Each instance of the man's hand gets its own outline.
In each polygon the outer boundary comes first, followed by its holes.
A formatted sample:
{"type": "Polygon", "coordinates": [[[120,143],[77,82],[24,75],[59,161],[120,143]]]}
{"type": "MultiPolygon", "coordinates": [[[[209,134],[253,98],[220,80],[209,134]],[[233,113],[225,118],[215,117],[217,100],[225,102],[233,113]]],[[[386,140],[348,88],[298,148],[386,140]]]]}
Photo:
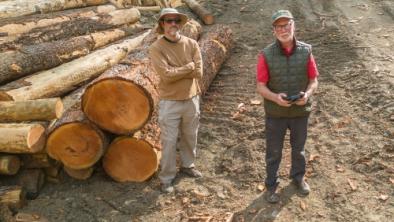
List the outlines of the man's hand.
{"type": "Polygon", "coordinates": [[[288,96],[284,93],[278,93],[280,94],[276,94],[276,98],[275,101],[278,105],[286,107],[290,107],[291,105],[291,103],[288,103],[290,102],[284,99],[282,99],[287,97],[288,96]]]}
{"type": "Polygon", "coordinates": [[[195,69],[195,63],[193,62],[189,62],[191,63],[186,64],[187,67],[191,69],[191,71],[194,71],[195,69]]]}
{"type": "Polygon", "coordinates": [[[300,94],[304,95],[293,104],[295,104],[301,106],[305,105],[306,104],[308,100],[308,95],[309,97],[308,93],[304,92],[300,92],[300,94]]]}

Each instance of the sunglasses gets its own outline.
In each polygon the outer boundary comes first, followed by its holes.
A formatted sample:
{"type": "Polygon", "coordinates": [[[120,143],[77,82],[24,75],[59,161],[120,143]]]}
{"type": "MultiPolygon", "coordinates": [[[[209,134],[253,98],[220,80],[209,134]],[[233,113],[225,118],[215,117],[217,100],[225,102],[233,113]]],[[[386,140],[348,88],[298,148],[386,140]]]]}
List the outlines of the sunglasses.
{"type": "Polygon", "coordinates": [[[164,22],[168,24],[173,24],[171,23],[180,24],[181,23],[181,19],[163,19],[164,22]]]}

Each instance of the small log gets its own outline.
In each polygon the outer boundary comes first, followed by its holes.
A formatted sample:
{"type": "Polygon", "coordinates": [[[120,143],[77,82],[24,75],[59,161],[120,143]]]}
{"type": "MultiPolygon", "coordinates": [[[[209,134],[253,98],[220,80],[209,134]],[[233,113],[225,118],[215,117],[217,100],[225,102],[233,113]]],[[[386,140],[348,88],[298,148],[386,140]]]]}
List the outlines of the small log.
{"type": "Polygon", "coordinates": [[[133,8],[136,8],[140,11],[147,11],[154,12],[158,12],[162,9],[161,8],[160,6],[137,6],[133,8]]]}
{"type": "Polygon", "coordinates": [[[141,182],[146,180],[151,177],[158,167],[159,160],[156,149],[153,148],[152,145],[143,140],[139,140],[135,138],[131,137],[119,137],[112,142],[108,149],[103,158],[103,167],[106,173],[113,179],[118,182],[141,182]]]}
{"type": "Polygon", "coordinates": [[[85,180],[91,177],[92,173],[93,173],[94,169],[95,168],[91,167],[85,169],[81,169],[77,170],[66,167],[64,167],[64,171],[71,177],[78,180],[85,180]]]}
{"type": "Polygon", "coordinates": [[[121,43],[112,45],[100,50],[98,50],[86,56],[61,65],[57,67],[10,83],[0,87],[0,101],[12,100],[17,101],[44,98],[59,96],[71,91],[77,86],[86,81],[95,77],[104,71],[117,63],[122,59],[133,49],[140,45],[143,39],[149,32],[146,32],[134,38],[125,40],[121,43]]]}
{"type": "Polygon", "coordinates": [[[22,16],[31,14],[40,13],[46,13],[55,11],[59,11],[72,8],[76,8],[90,6],[99,5],[104,4],[108,2],[108,0],[80,0],[76,1],[62,0],[40,0],[18,1],[13,1],[9,0],[9,1],[0,2],[0,19],[3,18],[22,16]]]}
{"type": "Polygon", "coordinates": [[[15,218],[16,222],[49,222],[49,220],[43,216],[36,213],[24,213],[20,212],[15,215],[15,218]]]}
{"type": "Polygon", "coordinates": [[[0,44],[0,50],[19,48],[22,45],[30,45],[59,40],[68,39],[75,36],[86,35],[95,32],[116,28],[128,24],[137,22],[140,17],[140,12],[134,8],[129,9],[125,9],[113,11],[106,13],[97,14],[96,16],[79,18],[71,21],[68,21],[53,25],[34,29],[31,32],[20,35],[15,38],[13,37],[8,38],[0,44]]]}
{"type": "MultiPolygon", "coordinates": [[[[113,67],[105,72],[98,78],[91,82],[84,92],[81,101],[83,111],[87,118],[96,124],[101,128],[113,133],[121,135],[130,135],[142,127],[149,119],[153,110],[153,104],[157,104],[158,98],[154,84],[158,82],[158,76],[153,70],[149,59],[147,50],[149,45],[157,39],[157,33],[153,33],[147,36],[140,50],[127,56],[123,63],[113,67]],[[146,91],[150,92],[147,95],[146,91]]],[[[201,31],[201,27],[196,21],[189,21],[182,30],[182,33],[193,38],[198,38],[201,31]]]]}
{"type": "Polygon", "coordinates": [[[0,186],[0,204],[3,204],[9,207],[11,208],[9,209],[18,209],[22,207],[25,203],[25,194],[21,186],[0,186]]]}
{"type": "Polygon", "coordinates": [[[210,25],[214,23],[214,17],[211,12],[210,12],[198,3],[197,1],[193,0],[183,0],[183,2],[187,4],[187,5],[193,12],[197,14],[202,21],[207,25],[210,25]]]}
{"type": "Polygon", "coordinates": [[[11,153],[35,153],[42,150],[45,144],[46,137],[45,130],[44,126],[40,124],[0,124],[0,152],[11,153]]]}
{"type": "Polygon", "coordinates": [[[21,164],[21,162],[18,156],[14,155],[1,155],[0,158],[0,174],[5,175],[14,175],[19,171],[21,164]]]}
{"type": "Polygon", "coordinates": [[[108,13],[116,10],[116,7],[109,5],[101,5],[103,6],[86,7],[86,8],[70,10],[63,11],[46,14],[39,14],[33,15],[14,18],[0,19],[0,34],[1,32],[0,42],[6,42],[6,39],[12,39],[14,40],[22,34],[27,33],[33,30],[44,27],[51,26],[64,22],[71,21],[75,20],[79,18],[87,18],[96,16],[102,13],[108,13]]]}
{"type": "Polygon", "coordinates": [[[10,122],[29,121],[52,120],[58,118],[62,115],[63,111],[63,106],[62,102],[60,98],[51,98],[49,99],[44,99],[21,101],[4,101],[0,102],[0,121],[5,122],[5,121],[10,122]]]}
{"type": "Polygon", "coordinates": [[[37,44],[35,45],[23,46],[20,48],[12,51],[8,51],[0,53],[0,57],[5,59],[0,60],[0,83],[5,83],[39,71],[46,70],[88,54],[92,51],[126,36],[142,30],[142,26],[135,25],[125,28],[108,30],[100,32],[96,32],[88,35],[75,37],[69,39],[37,44]]]}
{"type": "Polygon", "coordinates": [[[45,183],[45,175],[42,169],[25,169],[16,176],[17,184],[23,187],[23,189],[26,193],[26,199],[27,199],[31,200],[36,198],[39,194],[45,183]]]}

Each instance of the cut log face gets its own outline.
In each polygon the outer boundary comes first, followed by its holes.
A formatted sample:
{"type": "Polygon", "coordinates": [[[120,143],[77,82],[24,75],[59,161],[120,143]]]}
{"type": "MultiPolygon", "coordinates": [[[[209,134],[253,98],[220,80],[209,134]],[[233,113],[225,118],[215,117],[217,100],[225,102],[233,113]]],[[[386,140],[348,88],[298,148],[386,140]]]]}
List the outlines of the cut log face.
{"type": "Polygon", "coordinates": [[[19,171],[21,164],[21,162],[18,156],[14,155],[4,155],[0,156],[0,174],[7,175],[14,175],[19,171]]]}
{"type": "Polygon", "coordinates": [[[49,99],[44,99],[23,101],[9,102],[0,102],[0,121],[12,121],[16,122],[21,121],[37,121],[52,120],[58,118],[62,115],[63,111],[63,106],[62,102],[60,98],[51,98],[49,99]]]}
{"type": "Polygon", "coordinates": [[[124,80],[120,78],[113,79],[104,79],[87,88],[82,98],[82,107],[83,111],[90,120],[102,128],[111,132],[119,134],[130,134],[144,125],[150,117],[152,102],[148,99],[150,98],[143,88],[130,81],[124,80]]]}
{"type": "Polygon", "coordinates": [[[16,209],[21,207],[24,205],[25,201],[25,195],[23,191],[21,186],[0,186],[0,203],[1,203],[8,206],[12,209],[16,209]]]}
{"type": "Polygon", "coordinates": [[[72,169],[84,169],[89,167],[96,163],[100,158],[102,156],[105,144],[101,135],[95,128],[88,124],[76,122],[62,125],[55,130],[49,135],[46,148],[49,156],[54,159],[62,162],[66,166],[72,169]]]}
{"type": "Polygon", "coordinates": [[[43,149],[46,140],[45,129],[42,125],[38,124],[0,124],[0,152],[11,153],[35,153],[43,149]]]}
{"type": "Polygon", "coordinates": [[[199,4],[197,1],[193,0],[183,0],[193,12],[195,12],[204,23],[204,24],[209,25],[213,24],[214,22],[214,17],[211,12],[210,12],[199,4]]]}
{"type": "Polygon", "coordinates": [[[131,137],[121,137],[114,140],[109,147],[103,159],[103,167],[107,174],[116,181],[121,182],[140,182],[144,181],[150,177],[157,170],[159,161],[157,152],[152,146],[152,145],[143,140],[139,140],[135,138],[131,137]]]}

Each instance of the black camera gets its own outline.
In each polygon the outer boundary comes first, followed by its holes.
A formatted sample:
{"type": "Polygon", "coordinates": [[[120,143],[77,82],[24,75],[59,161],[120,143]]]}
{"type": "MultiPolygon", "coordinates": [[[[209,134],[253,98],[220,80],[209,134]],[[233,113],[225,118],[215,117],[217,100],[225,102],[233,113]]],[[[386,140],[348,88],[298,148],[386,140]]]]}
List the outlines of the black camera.
{"type": "Polygon", "coordinates": [[[285,96],[281,97],[285,100],[290,102],[294,102],[298,100],[304,96],[304,94],[300,94],[302,93],[294,95],[283,97],[285,96]]]}

